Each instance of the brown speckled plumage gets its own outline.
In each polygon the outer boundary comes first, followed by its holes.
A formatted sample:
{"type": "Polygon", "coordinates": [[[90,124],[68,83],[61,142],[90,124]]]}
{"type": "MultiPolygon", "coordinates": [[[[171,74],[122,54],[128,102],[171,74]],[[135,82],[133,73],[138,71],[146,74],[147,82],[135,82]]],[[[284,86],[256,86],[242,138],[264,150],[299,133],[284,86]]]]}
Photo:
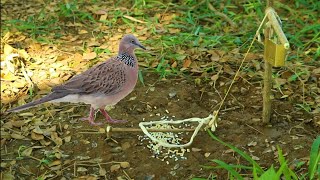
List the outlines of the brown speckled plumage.
{"type": "Polygon", "coordinates": [[[119,92],[122,88],[126,82],[127,78],[125,73],[126,69],[122,61],[117,61],[112,58],[107,61],[100,64],[91,68],[83,73],[72,78],[69,81],[62,85],[54,87],[52,90],[53,92],[69,94],[74,94],[76,93],[81,95],[90,94],[101,93],[107,96],[112,95],[119,92]]]}
{"type": "Polygon", "coordinates": [[[95,109],[99,109],[105,117],[108,122],[119,122],[119,120],[114,120],[105,112],[104,107],[107,105],[113,105],[115,104],[129,94],[133,89],[137,80],[138,70],[137,60],[133,50],[138,47],[145,49],[133,35],[125,35],[120,43],[118,55],[109,59],[104,62],[93,67],[80,74],[75,76],[63,84],[52,88],[52,93],[42,98],[18,107],[8,110],[8,112],[16,112],[47,102],[82,102],[87,104],[91,104],[90,114],[88,119],[91,124],[94,124],[94,113],[95,109]]]}

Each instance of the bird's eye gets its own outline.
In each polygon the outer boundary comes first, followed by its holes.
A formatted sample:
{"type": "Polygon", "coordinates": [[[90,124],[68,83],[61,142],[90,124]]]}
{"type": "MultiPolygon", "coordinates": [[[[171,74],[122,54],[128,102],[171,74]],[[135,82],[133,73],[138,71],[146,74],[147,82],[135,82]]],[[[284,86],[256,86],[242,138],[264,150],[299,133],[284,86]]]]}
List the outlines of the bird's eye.
{"type": "Polygon", "coordinates": [[[131,43],[134,43],[134,40],[131,40],[131,43]]]}

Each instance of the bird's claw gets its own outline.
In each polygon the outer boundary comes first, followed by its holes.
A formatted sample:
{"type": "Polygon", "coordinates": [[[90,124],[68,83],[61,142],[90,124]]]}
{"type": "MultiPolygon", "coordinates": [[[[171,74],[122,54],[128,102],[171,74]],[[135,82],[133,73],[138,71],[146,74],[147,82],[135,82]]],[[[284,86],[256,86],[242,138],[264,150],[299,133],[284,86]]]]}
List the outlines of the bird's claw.
{"type": "Polygon", "coordinates": [[[81,121],[89,121],[90,124],[94,126],[98,126],[103,124],[102,123],[98,123],[94,122],[94,120],[89,117],[83,117],[85,118],[80,118],[81,121]]]}

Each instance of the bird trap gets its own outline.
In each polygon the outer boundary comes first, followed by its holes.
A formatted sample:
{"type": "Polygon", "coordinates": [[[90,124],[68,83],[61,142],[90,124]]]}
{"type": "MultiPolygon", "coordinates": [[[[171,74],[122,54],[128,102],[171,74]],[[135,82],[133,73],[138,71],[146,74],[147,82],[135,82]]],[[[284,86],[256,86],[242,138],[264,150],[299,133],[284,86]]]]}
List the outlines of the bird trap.
{"type": "MultiPolygon", "coordinates": [[[[269,62],[272,66],[277,67],[281,67],[285,65],[285,60],[290,46],[288,41],[281,27],[281,21],[280,19],[273,8],[270,7],[266,9],[266,17],[267,15],[269,22],[268,20],[267,26],[277,34],[277,38],[272,40],[271,38],[265,38],[265,40],[264,45],[265,43],[264,54],[265,60],[269,62]]],[[[265,36],[270,36],[269,34],[265,36]]]]}
{"type": "Polygon", "coordinates": [[[210,114],[208,117],[204,118],[192,118],[181,120],[169,120],[167,119],[158,121],[144,122],[140,122],[139,125],[140,128],[145,135],[160,146],[171,148],[181,148],[186,147],[191,145],[195,137],[203,126],[203,125],[207,125],[206,127],[212,126],[211,127],[211,131],[215,131],[217,124],[214,116],[210,114]],[[173,133],[174,132],[181,132],[179,133],[185,132],[190,133],[188,132],[193,132],[189,141],[186,143],[181,142],[180,139],[176,139],[173,133]],[[193,127],[195,126],[191,126],[191,128],[183,129],[183,125],[185,127],[190,127],[190,123],[195,123],[199,124],[194,128],[193,127]],[[159,132],[152,132],[153,129],[160,129],[163,131],[159,132]],[[174,126],[178,124],[178,127],[174,126]],[[164,133],[169,132],[169,134],[164,133]],[[170,135],[167,137],[165,135],[170,135]],[[169,139],[172,138],[172,140],[169,139]]]}
{"type": "MultiPolygon", "coordinates": [[[[192,144],[196,136],[203,126],[205,125],[205,129],[210,127],[213,132],[217,126],[216,120],[216,116],[210,115],[205,118],[192,118],[181,120],[173,120],[168,117],[163,117],[160,121],[146,122],[140,122],[139,125],[140,128],[144,134],[143,136],[138,136],[138,138],[142,143],[147,140],[147,147],[151,152],[153,157],[164,161],[168,159],[172,159],[175,161],[182,159],[187,159],[184,155],[186,152],[190,152],[190,149],[186,148],[192,144]],[[160,130],[162,131],[153,131],[156,129],[160,130]]],[[[165,161],[168,163],[170,161],[165,161]]]]}
{"type": "Polygon", "coordinates": [[[151,151],[153,157],[165,161],[165,159],[167,164],[170,162],[166,159],[172,159],[175,161],[182,159],[187,159],[184,155],[186,152],[190,152],[190,149],[185,148],[193,143],[194,139],[202,128],[206,129],[210,128],[211,131],[215,131],[217,126],[217,111],[205,118],[192,118],[181,120],[174,120],[171,118],[170,120],[168,116],[163,117],[158,121],[144,122],[140,122],[139,125],[140,128],[114,128],[108,125],[106,128],[101,128],[96,132],[78,132],[84,134],[106,134],[107,138],[117,142],[116,140],[112,139],[112,133],[117,132],[143,132],[145,135],[138,135],[138,140],[143,144],[147,141],[146,147],[151,151]]]}

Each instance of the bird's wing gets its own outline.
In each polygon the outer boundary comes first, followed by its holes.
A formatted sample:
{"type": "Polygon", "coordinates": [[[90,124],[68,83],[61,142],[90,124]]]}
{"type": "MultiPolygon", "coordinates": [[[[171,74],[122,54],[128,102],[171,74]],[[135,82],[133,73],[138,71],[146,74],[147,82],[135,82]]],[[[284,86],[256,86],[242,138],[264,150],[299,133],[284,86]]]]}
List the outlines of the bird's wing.
{"type": "Polygon", "coordinates": [[[115,94],[119,92],[122,88],[126,80],[125,67],[123,63],[114,59],[110,59],[110,60],[95,66],[80,74],[72,78],[64,84],[57,86],[52,89],[53,92],[58,92],[70,94],[94,94],[98,93],[104,94],[107,96],[115,94]]]}

